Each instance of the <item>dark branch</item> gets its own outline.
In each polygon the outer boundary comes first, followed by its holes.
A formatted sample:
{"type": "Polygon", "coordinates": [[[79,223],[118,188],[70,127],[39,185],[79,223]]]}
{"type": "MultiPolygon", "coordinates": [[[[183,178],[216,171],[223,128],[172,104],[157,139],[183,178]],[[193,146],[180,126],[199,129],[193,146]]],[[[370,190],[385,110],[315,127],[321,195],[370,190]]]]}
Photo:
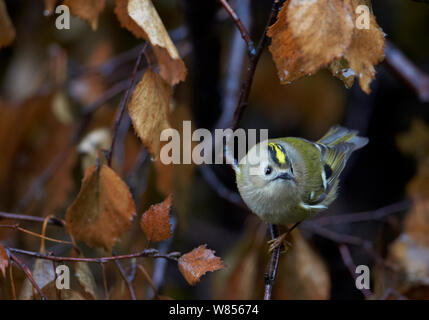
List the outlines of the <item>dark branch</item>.
{"type": "Polygon", "coordinates": [[[410,61],[400,50],[389,41],[386,41],[385,56],[385,61],[388,66],[399,76],[399,78],[417,94],[421,102],[429,102],[429,75],[420,70],[417,66],[410,61]]]}
{"type": "Polygon", "coordinates": [[[150,42],[146,42],[146,43],[142,48],[139,53],[134,67],[128,87],[121,102],[120,109],[116,119],[113,131],[112,138],[111,146],[107,156],[107,165],[111,166],[112,159],[116,140],[118,129],[123,116],[128,99],[131,92],[134,86],[135,81],[138,68],[141,62],[143,56],[150,42]]]}
{"type": "MultiPolygon", "coordinates": [[[[265,275],[265,281],[264,300],[270,300],[273,286],[274,282],[277,272],[279,261],[281,246],[278,246],[272,251],[269,266],[268,264],[268,269],[265,275]]],[[[275,225],[270,224],[269,226],[270,230],[270,235],[273,240],[279,236],[278,227],[275,225]]]]}
{"type": "Polygon", "coordinates": [[[161,254],[155,249],[148,249],[138,252],[129,254],[113,256],[96,258],[87,258],[67,257],[63,257],[43,254],[41,253],[30,251],[14,248],[6,248],[11,252],[22,254],[36,258],[54,261],[58,261],[62,262],[64,261],[79,262],[102,263],[106,263],[112,261],[129,259],[142,257],[159,258],[163,258],[169,260],[176,261],[180,255],[180,253],[176,252],[165,254],[161,254]]]}
{"type": "Polygon", "coordinates": [[[230,7],[229,3],[225,0],[219,0],[219,1],[231,17],[236,25],[243,39],[246,43],[249,56],[253,57],[256,53],[256,52],[253,41],[251,39],[248,31],[235,11],[230,7]]]}
{"type": "MultiPolygon", "coordinates": [[[[347,267],[353,279],[356,280],[357,276],[356,272],[356,266],[351,256],[349,249],[346,245],[342,244],[338,246],[340,253],[345,266],[347,267]]],[[[360,289],[360,290],[365,297],[367,299],[368,299],[374,296],[373,295],[372,290],[363,288],[364,289],[360,289]]]]}

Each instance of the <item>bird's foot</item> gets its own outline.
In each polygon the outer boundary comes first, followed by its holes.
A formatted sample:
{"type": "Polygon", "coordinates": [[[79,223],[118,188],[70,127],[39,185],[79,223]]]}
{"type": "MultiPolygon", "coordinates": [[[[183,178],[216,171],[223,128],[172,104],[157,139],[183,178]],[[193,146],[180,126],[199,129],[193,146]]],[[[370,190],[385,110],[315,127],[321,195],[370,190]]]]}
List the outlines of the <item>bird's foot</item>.
{"type": "Polygon", "coordinates": [[[269,247],[269,253],[270,253],[279,248],[281,249],[281,252],[279,253],[286,253],[292,246],[292,245],[286,238],[289,233],[290,232],[286,232],[276,238],[272,239],[273,240],[268,241],[269,247]]]}

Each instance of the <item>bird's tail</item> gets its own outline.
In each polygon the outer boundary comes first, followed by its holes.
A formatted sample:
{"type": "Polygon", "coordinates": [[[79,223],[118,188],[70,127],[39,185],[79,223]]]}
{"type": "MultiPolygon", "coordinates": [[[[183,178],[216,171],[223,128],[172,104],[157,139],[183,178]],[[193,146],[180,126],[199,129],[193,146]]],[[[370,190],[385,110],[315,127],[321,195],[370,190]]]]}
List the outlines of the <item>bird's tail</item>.
{"type": "Polygon", "coordinates": [[[345,142],[353,145],[352,152],[363,147],[369,142],[368,138],[358,136],[358,131],[349,129],[338,125],[330,128],[330,129],[318,142],[328,146],[333,147],[341,143],[345,142]]]}

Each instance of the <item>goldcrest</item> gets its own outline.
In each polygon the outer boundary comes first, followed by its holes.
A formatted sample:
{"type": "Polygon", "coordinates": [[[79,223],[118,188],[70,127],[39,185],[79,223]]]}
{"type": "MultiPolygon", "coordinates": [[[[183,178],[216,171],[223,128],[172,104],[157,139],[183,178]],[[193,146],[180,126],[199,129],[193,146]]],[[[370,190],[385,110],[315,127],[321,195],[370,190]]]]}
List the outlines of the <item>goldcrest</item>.
{"type": "Polygon", "coordinates": [[[234,168],[236,173],[236,181],[240,195],[249,208],[264,221],[268,223],[285,225],[300,222],[324,210],[335,200],[340,176],[351,154],[355,151],[365,146],[368,142],[367,138],[357,136],[358,132],[339,126],[333,126],[318,142],[312,142],[302,138],[289,137],[265,140],[251,148],[234,168]]]}

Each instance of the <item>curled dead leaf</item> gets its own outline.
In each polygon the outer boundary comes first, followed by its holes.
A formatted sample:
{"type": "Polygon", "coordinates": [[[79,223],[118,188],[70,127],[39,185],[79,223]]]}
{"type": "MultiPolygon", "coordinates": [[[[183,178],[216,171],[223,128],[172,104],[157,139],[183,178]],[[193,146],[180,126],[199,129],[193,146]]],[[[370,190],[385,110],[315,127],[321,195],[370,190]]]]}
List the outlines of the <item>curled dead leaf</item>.
{"type": "Polygon", "coordinates": [[[6,6],[4,0],[0,0],[0,48],[10,45],[15,38],[16,32],[11,20],[8,14],[6,6]]]}
{"type": "Polygon", "coordinates": [[[162,241],[167,239],[171,237],[171,226],[169,213],[170,213],[172,202],[172,195],[170,194],[164,201],[158,204],[152,206],[142,215],[140,224],[142,229],[145,233],[148,240],[151,241],[162,241]]]}
{"type": "Polygon", "coordinates": [[[6,268],[8,267],[9,263],[9,258],[7,253],[4,247],[0,244],[0,270],[4,278],[5,276],[6,278],[6,268]]]}
{"type": "Polygon", "coordinates": [[[342,0],[327,0],[309,1],[291,0],[284,4],[278,15],[277,21],[268,29],[267,35],[273,39],[269,48],[276,66],[281,83],[288,83],[308,74],[314,74],[322,67],[341,57],[351,43],[353,32],[353,22],[349,11],[342,0]]]}
{"type": "Polygon", "coordinates": [[[151,0],[116,0],[115,12],[122,27],[124,27],[134,34],[138,38],[142,38],[148,40],[152,45],[157,58],[160,69],[160,74],[162,78],[170,84],[174,85],[181,81],[184,81],[187,73],[187,71],[183,61],[180,57],[178,52],[169,35],[151,0]]]}
{"type": "Polygon", "coordinates": [[[213,250],[207,249],[206,245],[202,245],[190,252],[183,255],[179,258],[178,266],[180,271],[186,280],[190,285],[194,285],[199,282],[201,277],[206,273],[210,271],[211,272],[222,269],[225,267],[221,259],[221,258],[215,256],[213,250]]]}
{"type": "MultiPolygon", "coordinates": [[[[384,51],[385,43],[384,34],[377,22],[374,15],[371,11],[369,14],[369,29],[361,28],[354,28],[352,41],[344,55],[344,59],[349,65],[343,66],[336,64],[330,68],[334,68],[333,74],[337,76],[344,81],[343,78],[348,79],[345,83],[347,87],[353,81],[355,76],[358,77],[360,86],[365,93],[370,94],[370,84],[375,75],[374,65],[378,64],[384,57],[384,51]]],[[[358,6],[363,5],[371,7],[370,1],[366,0],[346,0],[345,2],[350,11],[353,15],[353,21],[357,21],[359,15],[357,10],[358,6]]]]}
{"type": "MultiPolygon", "coordinates": [[[[42,292],[46,293],[42,290],[52,282],[55,282],[55,276],[54,267],[52,261],[41,259],[36,259],[34,263],[33,267],[31,271],[34,280],[42,291],[42,292]]],[[[33,290],[33,286],[30,281],[26,278],[23,284],[20,294],[19,299],[24,300],[39,299],[36,295],[36,291],[33,290]]]]}
{"type": "Polygon", "coordinates": [[[63,5],[67,5],[70,9],[73,15],[75,15],[89,22],[92,29],[96,30],[98,26],[98,15],[104,10],[105,4],[105,0],[65,0],[63,5]]]}
{"type": "Polygon", "coordinates": [[[97,299],[97,293],[96,295],[97,289],[95,288],[97,288],[94,277],[89,267],[88,263],[84,262],[77,262],[75,265],[75,275],[81,287],[82,287],[86,294],[88,294],[91,299],[97,299]]]}
{"type": "Polygon", "coordinates": [[[135,205],[130,192],[127,186],[115,172],[107,166],[104,165],[99,168],[92,166],[88,168],[83,179],[80,191],[76,199],[67,210],[66,217],[66,224],[67,230],[76,240],[83,241],[90,246],[95,247],[103,247],[107,250],[111,251],[112,247],[120,236],[130,228],[132,219],[135,213],[135,205]]]}
{"type": "Polygon", "coordinates": [[[148,69],[135,89],[132,99],[128,106],[130,116],[135,130],[145,146],[154,158],[158,158],[160,147],[160,135],[163,130],[170,127],[168,122],[169,104],[172,91],[171,86],[162,79],[159,75],[148,69]]]}

